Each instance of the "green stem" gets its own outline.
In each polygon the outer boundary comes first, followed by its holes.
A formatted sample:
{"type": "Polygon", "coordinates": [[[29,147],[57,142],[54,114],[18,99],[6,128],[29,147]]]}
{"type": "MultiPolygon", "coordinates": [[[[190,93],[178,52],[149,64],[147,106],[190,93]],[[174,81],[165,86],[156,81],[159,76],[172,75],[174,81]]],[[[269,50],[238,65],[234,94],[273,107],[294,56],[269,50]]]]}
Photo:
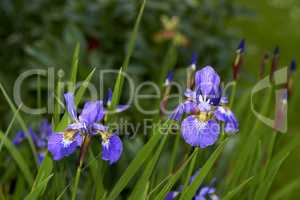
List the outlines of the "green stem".
{"type": "Polygon", "coordinates": [[[230,106],[228,107],[232,108],[236,93],[236,80],[235,82],[234,80],[233,84],[232,88],[233,86],[230,98],[230,106]]]}
{"type": "Polygon", "coordinates": [[[85,136],[82,148],[81,147],[80,154],[79,163],[76,173],[74,185],[72,193],[72,198],[70,199],[75,200],[76,198],[76,196],[78,188],[80,177],[84,160],[85,156],[91,140],[90,136],[85,136]]]}

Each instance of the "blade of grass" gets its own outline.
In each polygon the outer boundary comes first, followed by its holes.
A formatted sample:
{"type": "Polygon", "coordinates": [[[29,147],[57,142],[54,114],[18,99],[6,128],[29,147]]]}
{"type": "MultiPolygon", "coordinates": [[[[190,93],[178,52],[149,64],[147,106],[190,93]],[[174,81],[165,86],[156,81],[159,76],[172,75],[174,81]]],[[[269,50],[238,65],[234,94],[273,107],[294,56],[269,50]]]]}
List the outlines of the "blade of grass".
{"type": "Polygon", "coordinates": [[[138,15],[132,32],[129,40],[128,47],[126,52],[127,52],[121,68],[120,67],[120,72],[117,78],[116,82],[114,86],[113,96],[112,99],[111,108],[114,109],[115,107],[119,102],[121,94],[121,91],[123,86],[124,78],[122,74],[122,72],[126,72],[128,67],[133,50],[135,46],[137,35],[144,10],[146,4],[146,0],[143,0],[141,7],[140,7],[138,15]]]}
{"type": "Polygon", "coordinates": [[[2,131],[0,131],[0,139],[2,140],[4,145],[10,153],[13,158],[16,162],[24,176],[24,177],[30,187],[33,183],[33,176],[31,173],[31,171],[24,158],[23,157],[14,145],[7,139],[2,131]]]}
{"type": "Polygon", "coordinates": [[[19,123],[21,127],[25,134],[30,146],[31,150],[33,154],[34,159],[36,163],[36,165],[38,165],[37,156],[37,151],[32,139],[29,133],[26,125],[23,119],[19,113],[18,113],[16,108],[15,107],[15,106],[9,97],[4,88],[2,84],[0,82],[0,89],[2,92],[12,111],[16,116],[17,120],[19,123]]]}
{"type": "Polygon", "coordinates": [[[205,163],[201,169],[200,172],[195,178],[193,182],[183,190],[180,196],[180,198],[181,200],[188,199],[192,199],[195,194],[199,188],[202,183],[204,179],[207,175],[215,162],[219,156],[222,152],[225,145],[228,139],[225,139],[217,148],[212,154],[208,160],[205,163]]]}
{"type": "MultiPolygon", "coordinates": [[[[9,124],[9,125],[6,131],[5,132],[4,138],[5,137],[6,139],[9,132],[10,132],[13,125],[17,116],[17,115],[19,112],[22,106],[22,104],[21,104],[14,114],[14,115],[10,123],[9,124]]],[[[1,140],[0,149],[0,153],[1,151],[3,146],[3,142],[5,141],[1,140]]]]}
{"type": "Polygon", "coordinates": [[[184,186],[187,186],[189,182],[191,176],[192,176],[195,166],[195,165],[197,158],[198,155],[200,150],[201,149],[197,148],[195,149],[196,153],[196,156],[192,159],[190,164],[189,165],[189,166],[186,178],[185,179],[184,186]]]}
{"type": "Polygon", "coordinates": [[[149,184],[149,179],[152,173],[157,162],[165,144],[167,139],[167,134],[166,137],[165,135],[160,143],[158,148],[150,161],[147,165],[142,175],[139,179],[134,188],[132,193],[129,198],[130,199],[134,200],[137,199],[144,194],[146,189],[147,189],[147,184],[149,184]]]}
{"type": "Polygon", "coordinates": [[[129,165],[121,177],[115,185],[112,190],[107,199],[112,200],[117,198],[121,191],[125,188],[127,184],[140,168],[145,161],[150,156],[159,141],[160,141],[161,135],[157,133],[156,134],[152,136],[145,146],[141,149],[134,159],[129,165]]]}
{"type": "Polygon", "coordinates": [[[289,199],[287,198],[288,196],[291,192],[296,190],[297,188],[299,192],[300,184],[300,179],[298,178],[295,180],[294,180],[286,185],[281,187],[278,191],[276,191],[274,195],[272,195],[271,199],[276,200],[289,199]]]}
{"type": "Polygon", "coordinates": [[[270,165],[271,167],[268,172],[268,174],[264,181],[262,182],[261,182],[260,186],[257,191],[255,197],[255,199],[259,199],[262,200],[266,199],[270,189],[274,180],[276,175],[285,159],[289,156],[289,152],[288,152],[279,159],[274,159],[273,163],[270,165]]]}
{"type": "Polygon", "coordinates": [[[71,68],[70,81],[72,85],[73,83],[72,87],[74,88],[75,84],[76,84],[78,68],[79,56],[80,48],[80,44],[81,43],[77,42],[73,53],[72,64],[71,68]]]}
{"type": "Polygon", "coordinates": [[[162,189],[154,199],[157,200],[161,200],[165,199],[166,196],[168,192],[170,192],[172,188],[176,183],[179,179],[190,161],[192,159],[197,155],[196,150],[194,150],[194,151],[188,158],[180,167],[171,177],[164,187],[162,189]]]}
{"type": "Polygon", "coordinates": [[[41,193],[42,189],[43,191],[44,189],[47,185],[49,181],[53,176],[53,174],[51,174],[46,178],[32,191],[25,197],[25,200],[33,200],[40,199],[39,197],[41,193]]]}
{"type": "Polygon", "coordinates": [[[31,190],[30,194],[27,195],[26,199],[38,199],[42,196],[46,189],[48,183],[51,178],[52,178],[53,174],[51,174],[53,167],[53,163],[52,158],[51,160],[47,154],[40,166],[39,170],[34,183],[31,190]]]}
{"type": "Polygon", "coordinates": [[[253,177],[251,177],[249,178],[244,181],[239,185],[232,190],[227,193],[222,199],[223,200],[230,200],[242,191],[246,185],[250,183],[253,179],[253,177]]]}

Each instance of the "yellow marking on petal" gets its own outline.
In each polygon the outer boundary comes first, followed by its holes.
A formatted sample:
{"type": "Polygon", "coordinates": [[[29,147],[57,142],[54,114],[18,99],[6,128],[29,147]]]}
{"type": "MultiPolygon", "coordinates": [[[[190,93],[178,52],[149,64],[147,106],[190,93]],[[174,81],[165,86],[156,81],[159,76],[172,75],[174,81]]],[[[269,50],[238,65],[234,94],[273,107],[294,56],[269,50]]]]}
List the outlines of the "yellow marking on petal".
{"type": "Polygon", "coordinates": [[[77,131],[71,130],[66,130],[68,131],[64,131],[63,134],[64,140],[73,141],[74,140],[74,136],[76,132],[77,131]]]}

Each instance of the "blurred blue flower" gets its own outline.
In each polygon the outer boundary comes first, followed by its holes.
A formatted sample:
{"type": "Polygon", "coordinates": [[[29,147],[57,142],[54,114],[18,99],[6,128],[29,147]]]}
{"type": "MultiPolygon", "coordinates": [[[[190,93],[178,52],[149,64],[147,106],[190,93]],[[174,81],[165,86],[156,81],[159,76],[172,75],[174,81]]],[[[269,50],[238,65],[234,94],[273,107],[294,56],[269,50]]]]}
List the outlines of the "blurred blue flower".
{"type": "Polygon", "coordinates": [[[114,163],[120,158],[122,151],[122,143],[119,137],[115,134],[110,134],[108,131],[108,127],[98,122],[104,118],[105,112],[102,101],[89,101],[85,103],[84,107],[79,116],[77,116],[77,112],[75,106],[73,93],[65,93],[65,98],[67,110],[72,120],[72,121],[63,132],[53,133],[49,138],[48,145],[48,149],[52,154],[54,160],[59,160],[74,153],[77,148],[82,145],[84,137],[89,136],[100,135],[102,138],[102,159],[110,161],[110,164],[114,163]]]}
{"type": "MultiPolygon", "coordinates": [[[[38,134],[35,133],[31,127],[29,127],[28,131],[33,142],[36,147],[37,147],[38,151],[38,156],[37,154],[38,160],[39,165],[43,160],[46,154],[46,150],[48,138],[52,133],[52,129],[51,124],[49,124],[47,120],[45,120],[41,122],[38,134]]],[[[22,131],[18,131],[16,135],[13,140],[13,144],[17,145],[21,144],[21,143],[26,137],[25,133],[22,131]]]]}
{"type": "MultiPolygon", "coordinates": [[[[208,186],[200,186],[193,198],[193,200],[217,200],[221,199],[216,195],[216,190],[214,186],[213,187],[215,180],[214,178],[208,186]]],[[[165,198],[165,200],[175,200],[178,195],[183,191],[184,187],[183,185],[180,185],[178,190],[176,191],[172,191],[167,194],[165,198]]],[[[199,171],[199,169],[194,175],[190,177],[189,184],[191,184],[194,180],[194,178],[198,175],[199,171]]]]}
{"type": "Polygon", "coordinates": [[[183,114],[189,115],[181,122],[181,134],[186,143],[190,144],[192,146],[203,148],[214,144],[218,139],[220,131],[220,121],[225,122],[225,132],[230,133],[234,133],[238,131],[238,123],[233,113],[226,105],[229,100],[222,96],[222,92],[220,86],[220,77],[211,66],[207,66],[195,72],[195,85],[194,90],[190,89],[187,89],[184,94],[186,99],[183,103],[179,104],[169,117],[177,122],[182,118],[183,114]]]}
{"type": "MultiPolygon", "coordinates": [[[[113,93],[111,88],[109,88],[108,91],[107,96],[105,98],[104,103],[106,107],[106,109],[109,109],[111,105],[112,101],[113,93]]],[[[113,111],[118,113],[121,112],[122,112],[128,109],[129,107],[129,105],[116,105],[113,111]]],[[[108,110],[105,110],[105,112],[108,112],[108,110]]]]}

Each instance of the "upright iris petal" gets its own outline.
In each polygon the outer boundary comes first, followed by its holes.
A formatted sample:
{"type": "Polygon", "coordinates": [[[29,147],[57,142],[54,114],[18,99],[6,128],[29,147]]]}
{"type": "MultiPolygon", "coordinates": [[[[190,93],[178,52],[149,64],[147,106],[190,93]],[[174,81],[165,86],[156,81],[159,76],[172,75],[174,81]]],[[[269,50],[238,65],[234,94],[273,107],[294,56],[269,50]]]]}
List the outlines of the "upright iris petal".
{"type": "Polygon", "coordinates": [[[187,143],[193,146],[199,147],[201,148],[205,148],[208,146],[212,145],[217,141],[219,134],[220,130],[220,126],[219,125],[215,120],[201,121],[196,117],[197,116],[192,115],[183,120],[181,127],[181,130],[182,136],[187,143]]]}
{"type": "Polygon", "coordinates": [[[90,102],[86,102],[82,111],[79,117],[79,121],[83,123],[91,124],[95,123],[99,121],[103,118],[104,114],[103,104],[102,101],[88,101],[90,102]]]}
{"type": "Polygon", "coordinates": [[[77,119],[77,114],[75,104],[74,97],[73,93],[69,92],[70,93],[65,93],[64,95],[66,103],[66,107],[69,114],[72,119],[75,120],[77,119]]]}
{"type": "Polygon", "coordinates": [[[118,135],[114,134],[111,134],[107,139],[102,141],[102,159],[110,162],[108,163],[111,164],[112,164],[119,160],[123,150],[123,147],[122,142],[118,135]]]}
{"type": "Polygon", "coordinates": [[[220,78],[213,68],[211,66],[207,66],[196,72],[195,79],[195,84],[197,92],[199,90],[203,96],[209,96],[213,90],[216,91],[218,91],[219,90],[220,78]]]}

